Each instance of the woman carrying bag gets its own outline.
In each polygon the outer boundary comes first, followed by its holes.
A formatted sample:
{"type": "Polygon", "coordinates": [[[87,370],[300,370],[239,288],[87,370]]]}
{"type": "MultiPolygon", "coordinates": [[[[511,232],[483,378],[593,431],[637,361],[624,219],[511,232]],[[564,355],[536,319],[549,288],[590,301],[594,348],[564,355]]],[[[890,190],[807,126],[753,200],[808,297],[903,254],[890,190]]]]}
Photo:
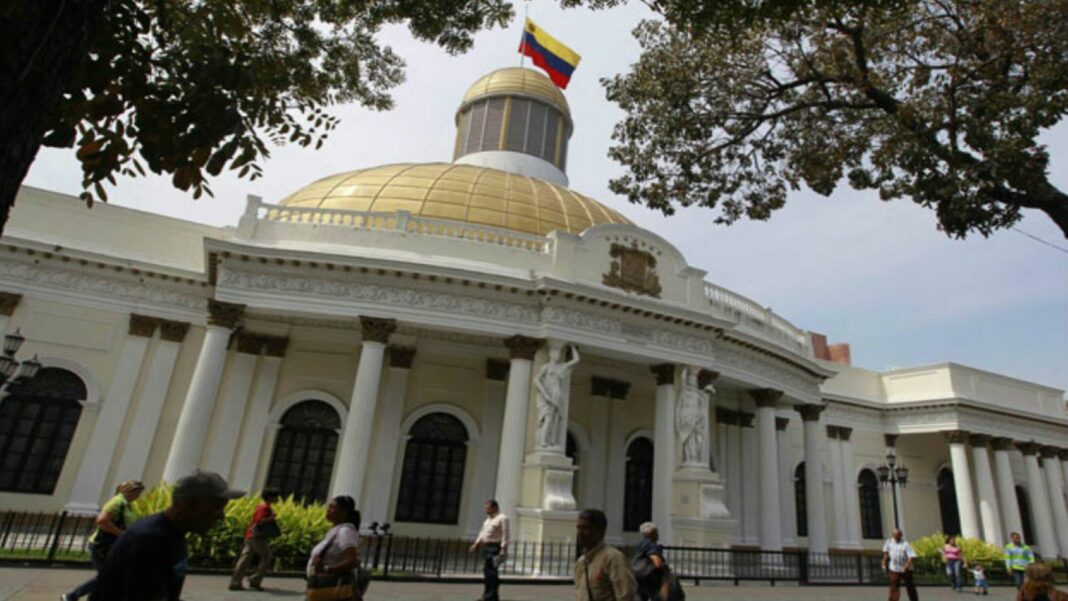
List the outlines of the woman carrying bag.
{"type": "Polygon", "coordinates": [[[352,497],[339,495],[329,502],[326,509],[327,520],[333,525],[324,538],[312,551],[307,568],[307,601],[362,601],[368,582],[365,572],[359,569],[359,558],[358,554],[360,514],[352,497]]]}

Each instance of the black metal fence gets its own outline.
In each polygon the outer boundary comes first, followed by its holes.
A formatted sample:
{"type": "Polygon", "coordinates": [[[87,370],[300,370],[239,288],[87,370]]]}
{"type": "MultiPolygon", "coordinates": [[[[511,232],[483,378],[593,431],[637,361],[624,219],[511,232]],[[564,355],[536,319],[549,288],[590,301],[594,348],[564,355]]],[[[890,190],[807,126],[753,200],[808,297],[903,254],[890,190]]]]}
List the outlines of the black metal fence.
{"type": "MultiPolygon", "coordinates": [[[[753,581],[832,585],[879,585],[887,582],[880,555],[868,553],[838,554],[820,554],[797,551],[774,552],[754,550],[678,547],[665,547],[665,558],[679,577],[688,582],[711,580],[740,582],[753,581]]],[[[381,535],[362,536],[360,554],[364,564],[377,578],[463,580],[481,577],[483,564],[482,554],[469,552],[470,541],[381,535]]],[[[88,563],[88,546],[95,527],[93,517],[57,513],[0,512],[0,561],[21,563],[58,564],[88,563]]],[[[510,544],[507,558],[500,567],[502,578],[570,581],[578,550],[573,544],[515,541],[510,544]]],[[[276,554],[274,561],[275,573],[303,574],[309,551],[319,541],[309,538],[300,550],[276,554]]],[[[915,561],[915,576],[918,584],[945,584],[947,580],[942,561],[936,558],[921,558],[915,561]]],[[[230,570],[235,557],[194,556],[190,556],[190,567],[204,571],[230,570]]],[[[990,584],[1009,584],[1011,580],[1000,561],[985,566],[990,584]]],[[[1058,582],[1068,584],[1068,561],[1052,563],[1058,582]]]]}

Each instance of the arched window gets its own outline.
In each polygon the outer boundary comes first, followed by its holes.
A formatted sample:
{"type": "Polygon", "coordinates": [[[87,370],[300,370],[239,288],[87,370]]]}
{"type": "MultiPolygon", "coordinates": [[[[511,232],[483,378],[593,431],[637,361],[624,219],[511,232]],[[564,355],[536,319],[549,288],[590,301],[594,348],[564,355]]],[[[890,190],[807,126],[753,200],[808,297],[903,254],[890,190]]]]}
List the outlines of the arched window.
{"type": "Polygon", "coordinates": [[[797,536],[802,537],[807,537],[807,512],[806,493],[805,464],[802,462],[796,466],[794,473],[794,488],[797,530],[797,536]]]}
{"type": "Polygon", "coordinates": [[[63,368],[40,368],[35,378],[27,382],[13,382],[9,387],[8,396],[0,401],[0,491],[49,495],[53,493],[63,467],[82,409],[81,402],[86,401],[87,389],[84,382],[74,373],[63,368]]]}
{"type": "Polygon", "coordinates": [[[947,535],[959,535],[961,531],[957,498],[952,470],[947,467],[940,470],[937,475],[936,485],[939,503],[943,533],[947,535]]]}
{"type": "Polygon", "coordinates": [[[859,498],[863,539],[883,539],[882,520],[879,493],[879,484],[876,476],[870,469],[865,469],[860,472],[858,479],[859,498]]]}
{"type": "MultiPolygon", "coordinates": [[[[577,443],[573,433],[569,430],[566,437],[566,445],[565,452],[566,456],[570,458],[574,467],[578,468],[580,463],[577,443]]],[[[572,491],[572,495],[579,507],[582,505],[579,495],[579,473],[577,469],[573,472],[572,491]]]]}
{"type": "Polygon", "coordinates": [[[624,531],[637,531],[642,523],[651,520],[652,515],[653,443],[648,438],[638,437],[631,442],[627,449],[627,455],[624,504],[624,531]]]}
{"type": "Polygon", "coordinates": [[[429,523],[454,524],[458,522],[466,458],[468,435],[465,427],[456,417],[439,412],[429,414],[417,420],[411,428],[405,450],[402,474],[394,519],[398,521],[429,523]]]}
{"type": "Polygon", "coordinates": [[[337,449],[338,431],[341,427],[340,418],[334,408],[322,401],[309,400],[298,403],[287,410],[281,419],[281,427],[277,435],[267,479],[268,486],[278,488],[283,496],[293,495],[306,501],[326,501],[337,449]]]}
{"type": "Polygon", "coordinates": [[[1022,525],[1024,541],[1029,544],[1033,544],[1035,540],[1030,504],[1027,490],[1018,484],[1015,489],[1020,516],[1022,525]]]}

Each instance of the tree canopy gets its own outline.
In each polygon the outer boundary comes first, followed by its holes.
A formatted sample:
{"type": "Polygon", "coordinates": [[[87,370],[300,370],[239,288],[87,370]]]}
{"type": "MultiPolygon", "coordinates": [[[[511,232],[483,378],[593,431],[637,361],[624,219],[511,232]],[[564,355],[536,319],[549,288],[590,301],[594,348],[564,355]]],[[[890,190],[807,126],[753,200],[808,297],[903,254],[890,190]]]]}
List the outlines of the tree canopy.
{"type": "Polygon", "coordinates": [[[643,53],[629,72],[604,81],[608,95],[627,115],[615,128],[610,156],[625,166],[625,173],[610,183],[612,190],[668,214],[677,206],[697,205],[717,209],[716,222],[731,223],[743,217],[766,219],[785,204],[789,192],[803,186],[829,196],[844,179],[856,189],[876,190],[884,200],[906,198],[935,211],[940,229],[957,238],[975,232],[985,235],[1018,222],[1023,208],[1043,210],[1068,237],[1068,196],[1049,182],[1049,154],[1036,138],[1063,119],[1068,105],[1068,0],[949,0],[729,2],[726,9],[707,11],[678,0],[650,4],[666,19],[644,22],[634,31],[643,53]]]}

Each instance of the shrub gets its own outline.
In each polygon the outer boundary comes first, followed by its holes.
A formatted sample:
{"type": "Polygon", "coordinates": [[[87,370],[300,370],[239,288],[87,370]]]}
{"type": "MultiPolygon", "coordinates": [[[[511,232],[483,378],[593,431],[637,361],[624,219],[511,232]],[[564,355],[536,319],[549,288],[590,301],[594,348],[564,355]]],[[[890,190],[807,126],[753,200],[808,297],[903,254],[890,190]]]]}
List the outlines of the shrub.
{"type": "MultiPolygon", "coordinates": [[[[966,560],[970,564],[982,564],[986,570],[990,571],[992,567],[1003,564],[1004,553],[1001,548],[980,539],[968,538],[957,536],[957,543],[960,547],[966,560]]],[[[941,559],[941,553],[947,537],[941,532],[937,532],[928,536],[912,541],[912,545],[918,556],[924,558],[941,559]]]]}

